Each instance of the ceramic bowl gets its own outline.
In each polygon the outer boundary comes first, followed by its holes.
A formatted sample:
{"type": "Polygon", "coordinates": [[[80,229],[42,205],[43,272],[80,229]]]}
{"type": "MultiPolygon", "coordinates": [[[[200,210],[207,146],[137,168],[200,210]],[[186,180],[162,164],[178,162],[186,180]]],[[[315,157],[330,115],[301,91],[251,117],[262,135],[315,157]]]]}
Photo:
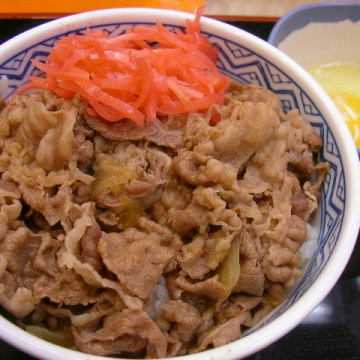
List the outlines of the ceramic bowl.
{"type": "MultiPolygon", "coordinates": [[[[217,64],[222,73],[242,83],[255,83],[269,88],[280,97],[284,111],[297,107],[301,113],[315,128],[322,138],[324,145],[320,156],[321,160],[329,162],[330,168],[323,185],[320,207],[313,222],[313,226],[317,233],[315,249],[303,271],[303,275],[289,293],[288,299],[271,313],[260,323],[240,339],[229,344],[198,354],[188,355],[177,358],[182,360],[239,359],[250,355],[266,347],[290,331],[316,307],[330,291],[342,273],[351,254],[358,233],[360,218],[359,186],[360,170],[355,147],[345,125],[341,122],[332,102],[312,78],[298,64],[283,53],[264,41],[246,32],[216,20],[203,17],[201,21],[201,27],[204,34],[221,51],[217,64]]],[[[183,28],[186,18],[193,18],[193,14],[157,9],[122,8],[78,14],[55,20],[28,31],[16,37],[0,46],[0,76],[6,76],[7,83],[2,96],[8,97],[17,87],[25,82],[27,76],[35,72],[30,60],[34,58],[43,61],[56,40],[66,35],[74,33],[83,33],[88,27],[105,30],[112,36],[119,34],[131,25],[138,24],[153,25],[156,19],[168,27],[183,28]]],[[[33,336],[19,328],[4,317],[0,315],[0,337],[14,346],[37,358],[53,360],[67,359],[78,360],[99,360],[100,358],[56,346],[33,336]]]]}
{"type": "MultiPolygon", "coordinates": [[[[289,56],[306,69],[308,67],[319,64],[346,63],[360,65],[360,48],[358,45],[358,35],[360,31],[360,2],[348,2],[328,2],[306,5],[298,7],[290,11],[281,18],[274,26],[268,38],[268,42],[289,56]]],[[[358,148],[359,157],[360,155],[360,149],[358,148]]]]}

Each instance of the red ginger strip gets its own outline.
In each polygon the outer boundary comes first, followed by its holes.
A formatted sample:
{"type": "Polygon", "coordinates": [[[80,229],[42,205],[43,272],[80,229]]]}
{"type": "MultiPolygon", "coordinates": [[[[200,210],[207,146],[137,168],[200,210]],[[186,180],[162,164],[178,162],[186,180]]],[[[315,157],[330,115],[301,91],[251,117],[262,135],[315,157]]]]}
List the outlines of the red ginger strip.
{"type": "Polygon", "coordinates": [[[158,115],[166,115],[194,111],[204,111],[214,103],[222,105],[224,94],[228,84],[228,78],[221,75],[215,64],[218,50],[200,33],[200,21],[204,8],[200,7],[197,12],[194,21],[186,20],[185,32],[168,30],[158,22],[155,27],[137,26],[126,32],[113,38],[108,38],[106,32],[87,30],[84,35],[71,35],[59,40],[54,46],[44,64],[33,59],[33,64],[45,73],[45,79],[33,76],[29,77],[29,83],[25,84],[16,91],[18,94],[31,89],[41,88],[55,92],[59,96],[71,98],[79,93],[90,105],[89,113],[112,122],[127,118],[142,126],[145,121],[150,121],[158,115]]]}

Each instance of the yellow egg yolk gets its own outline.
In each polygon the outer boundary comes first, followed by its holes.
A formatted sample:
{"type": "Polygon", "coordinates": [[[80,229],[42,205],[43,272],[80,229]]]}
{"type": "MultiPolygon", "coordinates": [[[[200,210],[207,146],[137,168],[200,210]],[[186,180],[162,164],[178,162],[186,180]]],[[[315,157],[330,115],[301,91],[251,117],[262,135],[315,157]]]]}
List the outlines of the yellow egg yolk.
{"type": "Polygon", "coordinates": [[[341,63],[336,63],[332,64],[318,65],[311,66],[306,69],[326,91],[337,107],[345,120],[354,139],[357,148],[360,148],[360,65],[341,63]]]}

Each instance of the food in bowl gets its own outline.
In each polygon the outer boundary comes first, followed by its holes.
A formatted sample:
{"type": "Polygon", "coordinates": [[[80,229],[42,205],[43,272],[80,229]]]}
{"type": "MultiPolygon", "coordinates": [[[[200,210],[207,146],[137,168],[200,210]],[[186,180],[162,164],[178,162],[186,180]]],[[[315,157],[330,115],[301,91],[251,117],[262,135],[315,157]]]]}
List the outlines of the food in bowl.
{"type": "MultiPolygon", "coordinates": [[[[277,95],[261,86],[231,83],[227,88],[221,105],[215,103],[204,112],[182,110],[165,114],[162,105],[159,114],[145,112],[148,121],[139,123],[125,115],[111,112],[110,122],[96,113],[98,90],[88,103],[88,92],[68,91],[83,82],[82,63],[94,58],[98,61],[96,36],[88,33],[83,36],[86,49],[81,48],[81,60],[75,55],[78,67],[69,67],[73,57],[64,57],[66,75],[57,71],[53,77],[31,79],[37,88],[42,85],[46,90],[29,94],[14,95],[1,111],[1,181],[4,223],[0,252],[3,265],[0,302],[27,331],[49,339],[57,337],[59,343],[95,355],[124,355],[160,358],[194,353],[237,340],[245,328],[250,328],[286,298],[286,292],[300,276],[302,261],[299,249],[307,239],[307,224],[318,207],[321,185],[327,170],[327,163],[315,163],[314,156],[321,148],[322,140],[295,109],[284,115],[277,95]],[[46,89],[55,83],[55,93],[46,89]]],[[[46,65],[36,64],[51,74],[56,69],[47,60],[46,65]]],[[[118,70],[105,77],[112,80],[122,75],[118,70]]],[[[85,76],[100,81],[94,69],[85,76]]],[[[135,61],[135,72],[140,73],[143,63],[135,61]]],[[[66,37],[58,43],[75,42],[66,37]]],[[[129,56],[138,56],[134,49],[129,56]]],[[[172,61],[165,56],[161,61],[172,61]]],[[[112,87],[107,94],[116,92],[112,87]]]]}
{"type": "Polygon", "coordinates": [[[166,115],[202,110],[223,102],[224,91],[228,83],[228,78],[222,75],[216,66],[217,50],[200,32],[199,20],[204,8],[200,7],[193,22],[187,21],[184,32],[169,30],[157,21],[156,27],[144,26],[134,26],[123,33],[110,38],[106,31],[88,29],[84,35],[72,34],[61,39],[54,45],[44,64],[33,59],[33,63],[46,74],[45,78],[37,76],[30,76],[29,81],[14,93],[20,93],[30,89],[39,88],[50,90],[62,97],[73,98],[77,93],[90,104],[87,109],[91,114],[113,123],[124,118],[129,119],[141,126],[147,121],[153,120],[157,114],[166,115]]]}
{"type": "MultiPolygon", "coordinates": [[[[125,345],[132,346],[134,356],[168,356],[211,349],[190,357],[203,359],[219,356],[225,359],[242,357],[274,340],[289,329],[325,295],[345,261],[352,242],[343,243],[341,235],[344,231],[351,239],[352,219],[357,214],[351,199],[346,202],[348,220],[344,215],[345,204],[340,187],[345,176],[350,187],[356,170],[350,166],[335,174],[331,166],[343,167],[342,157],[352,151],[343,146],[340,134],[334,141],[332,127],[337,128],[332,116],[325,112],[331,126],[323,119],[324,103],[316,93],[305,109],[319,110],[306,113],[299,100],[299,108],[312,122],[312,127],[290,104],[292,99],[307,99],[310,87],[278,61],[271,47],[242,32],[222,30],[222,24],[204,19],[202,29],[211,42],[220,48],[218,68],[232,80],[222,105],[212,106],[217,111],[160,116],[141,128],[128,121],[111,124],[95,118],[82,98],[64,99],[46,91],[14,96],[2,113],[8,122],[10,136],[26,142],[23,131],[17,132],[16,111],[12,112],[11,107],[34,101],[34,107],[24,107],[41,112],[44,127],[28,118],[30,139],[42,145],[22,154],[29,163],[21,164],[21,175],[36,175],[28,200],[44,200],[37,190],[49,200],[52,210],[45,215],[65,217],[50,227],[39,212],[26,208],[17,224],[27,226],[30,232],[41,228],[32,244],[46,236],[49,241],[39,250],[35,265],[39,271],[51,271],[49,278],[57,276],[58,262],[75,278],[71,283],[75,296],[65,296],[67,302],[75,301],[83,283],[91,301],[79,306],[49,301],[43,303],[44,307],[35,311],[32,324],[20,321],[20,325],[45,338],[60,338],[63,345],[72,347],[73,338],[66,326],[71,323],[80,349],[101,354],[120,352],[122,357],[130,354],[123,352],[125,345]],[[287,253],[282,261],[289,261],[289,266],[270,267],[276,256],[267,260],[268,276],[284,276],[283,283],[272,284],[273,280],[263,282],[270,291],[257,303],[243,304],[245,310],[231,318],[241,307],[240,303],[221,299],[234,285],[237,276],[227,276],[241,251],[249,269],[258,250],[235,242],[248,231],[280,239],[287,231],[286,222],[276,205],[289,214],[290,192],[269,191],[283,180],[295,192],[296,174],[313,170],[320,175],[316,181],[311,174],[300,180],[300,186],[310,197],[314,206],[319,202],[321,212],[308,208],[300,190],[297,214],[304,217],[316,215],[310,229],[315,230],[315,246],[306,263],[298,267],[299,255],[287,253]],[[245,127],[260,126],[254,137],[245,138],[252,148],[235,138],[241,135],[237,115],[247,118],[245,127]],[[56,142],[71,144],[62,148],[60,161],[54,161],[56,154],[44,149],[56,142]],[[72,118],[71,132],[57,130],[65,113],[72,118]],[[154,136],[154,132],[138,134],[139,129],[146,130],[153,125],[167,136],[154,136]],[[194,316],[191,328],[184,323],[183,311],[189,311],[194,316]],[[328,161],[330,166],[325,176],[320,201],[317,192],[328,161]],[[145,289],[132,282],[133,276],[146,278],[145,289]],[[109,230],[101,233],[98,244],[91,241],[105,223],[109,230]],[[140,264],[135,261],[141,244],[146,253],[140,264]],[[304,156],[301,168],[291,165],[297,155],[304,156]],[[284,156],[277,156],[277,170],[271,167],[275,160],[268,153],[281,155],[284,149],[284,156]],[[168,141],[180,138],[185,144],[168,146],[168,141]],[[216,290],[213,295],[200,284],[206,282],[216,290]],[[320,146],[324,144],[314,162],[311,152],[320,146]],[[256,323],[241,340],[236,335],[256,323]],[[133,318],[144,321],[140,333],[133,318]],[[118,139],[131,131],[136,138],[118,139]],[[260,223],[267,210],[272,218],[260,223]],[[130,131],[110,131],[126,125],[130,131]],[[64,332],[51,331],[58,325],[63,325],[64,332]],[[154,272],[144,271],[144,266],[162,274],[154,277],[154,272]],[[203,252],[205,244],[212,252],[210,257],[203,252]],[[259,125],[268,120],[273,125],[266,128],[259,125]],[[188,329],[201,336],[189,338],[188,329]],[[284,98],[284,86],[293,97],[284,98]],[[247,187],[238,189],[233,185],[247,183],[247,187]],[[108,333],[118,341],[106,341],[108,333]],[[226,328],[231,334],[226,339],[218,337],[226,334],[226,328]],[[236,132],[224,132],[230,125],[236,132]],[[210,125],[209,120],[225,118],[210,125]],[[265,89],[260,83],[268,84],[272,90],[265,89]],[[52,252],[54,243],[62,247],[52,252]],[[36,134],[46,132],[40,141],[36,134]],[[326,271],[333,262],[329,278],[326,271]],[[341,258],[336,250],[341,243],[341,258]],[[174,284],[164,292],[164,285],[174,284]],[[47,269],[45,257],[52,266],[47,269]],[[38,326],[47,321],[47,328],[38,326]],[[129,209],[126,218],[120,216],[129,209]],[[228,110],[231,105],[238,113],[228,110]],[[324,207],[329,211],[322,217],[324,207]],[[53,187],[46,186],[48,179],[53,187]],[[46,166],[36,166],[38,161],[46,166]],[[197,216],[185,216],[195,212],[197,216]]],[[[190,15],[146,10],[146,15],[139,20],[139,11],[121,10],[114,16],[113,11],[92,13],[50,24],[62,25],[51,32],[39,28],[40,39],[22,49],[12,49],[5,60],[0,51],[0,68],[18,69],[24,52],[39,55],[37,50],[70,33],[84,33],[89,25],[116,35],[134,22],[154,24],[155,16],[179,29],[190,15]]],[[[0,317],[0,335],[15,345],[43,357],[83,359],[85,354],[57,347],[35,338],[0,317]],[[16,334],[20,342],[13,343],[11,334],[16,334]],[[22,346],[30,339],[32,347],[22,346]]],[[[8,92],[12,92],[23,82],[8,76],[8,92]]],[[[243,291],[243,300],[260,298],[243,291]]],[[[49,291],[48,297],[62,296],[61,292],[49,291]]],[[[36,69],[26,66],[28,75],[36,73],[36,69]]],[[[304,220],[297,224],[304,230],[304,220]]],[[[284,244],[291,244],[290,239],[284,239],[284,244]]]]}
{"type": "Polygon", "coordinates": [[[20,321],[25,329],[46,338],[48,332],[55,332],[62,343],[70,343],[71,333],[77,349],[96,355],[128,354],[159,358],[193,353],[236,340],[244,328],[251,327],[286,298],[286,289],[292,286],[301,274],[300,246],[307,240],[306,224],[317,207],[321,183],[326,171],[326,164],[314,164],[313,155],[321,147],[321,140],[295,110],[287,115],[282,114],[278,99],[270,92],[260,87],[232,85],[227,93],[224,106],[215,108],[222,118],[216,126],[209,125],[213,107],[206,114],[192,113],[154,119],[142,128],[125,121],[110,125],[85,113],[86,104],[77,99],[67,101],[47,92],[15,96],[0,113],[2,142],[0,163],[2,172],[3,210],[7,220],[0,249],[3,264],[1,304],[20,321]]]}
{"type": "Polygon", "coordinates": [[[330,63],[328,64],[318,64],[306,67],[306,69],[318,82],[322,86],[333,101],[341,113],[353,137],[356,147],[360,149],[360,65],[349,63],[330,63]]]}

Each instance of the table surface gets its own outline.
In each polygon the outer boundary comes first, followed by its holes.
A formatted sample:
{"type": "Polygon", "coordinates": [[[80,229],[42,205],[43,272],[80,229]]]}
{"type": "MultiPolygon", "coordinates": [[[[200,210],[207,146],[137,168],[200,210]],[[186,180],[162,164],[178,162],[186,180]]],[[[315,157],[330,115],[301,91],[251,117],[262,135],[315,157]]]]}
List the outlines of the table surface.
{"type": "MultiPolygon", "coordinates": [[[[351,258],[343,274],[333,289],[323,301],[298,326],[285,336],[270,346],[246,359],[247,360],[308,360],[313,359],[336,360],[360,360],[360,242],[359,238],[351,258]]],[[[49,19],[0,19],[0,44],[15,35],[44,22],[49,19]]],[[[238,21],[231,21],[232,24],[256,35],[262,39],[266,40],[274,24],[270,22],[238,21]]],[[[0,340],[0,360],[32,360],[33,358],[0,340]]]]}
{"type": "MultiPolygon", "coordinates": [[[[346,2],[347,0],[264,0],[202,0],[182,1],[146,0],[107,0],[101,0],[101,8],[108,8],[132,6],[143,7],[159,7],[192,12],[196,10],[199,6],[205,4],[206,6],[205,14],[211,16],[232,17],[236,16],[237,18],[266,20],[279,18],[293,9],[304,5],[327,2],[346,2]]],[[[40,0],[24,1],[26,0],[14,0],[12,1],[2,1],[0,8],[0,18],[11,18],[15,17],[20,18],[40,17],[53,16],[51,17],[61,16],[75,12],[88,11],[100,8],[98,0],[77,1],[69,0],[54,0],[47,2],[40,0]]]]}

